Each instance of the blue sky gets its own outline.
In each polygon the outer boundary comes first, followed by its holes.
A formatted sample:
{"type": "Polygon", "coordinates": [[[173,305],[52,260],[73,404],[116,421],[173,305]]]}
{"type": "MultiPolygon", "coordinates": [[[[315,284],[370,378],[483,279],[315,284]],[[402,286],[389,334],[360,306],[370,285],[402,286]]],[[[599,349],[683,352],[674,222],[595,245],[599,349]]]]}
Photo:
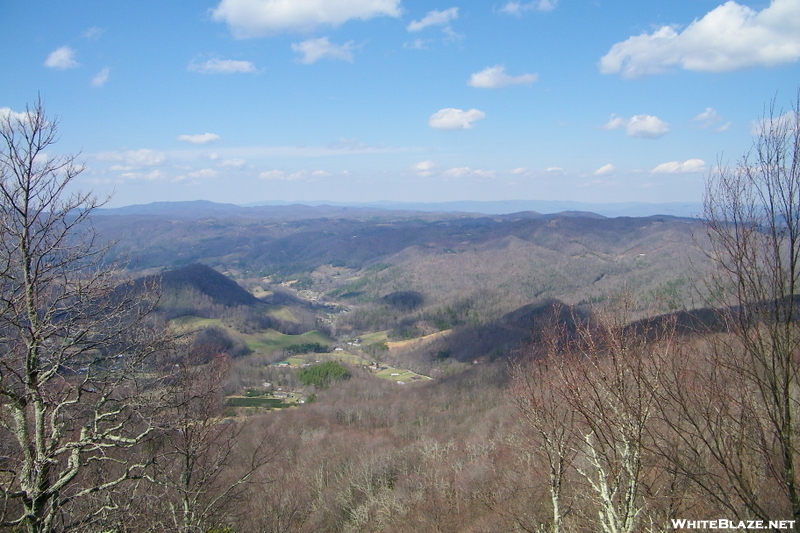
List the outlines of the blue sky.
{"type": "Polygon", "coordinates": [[[158,201],[202,199],[243,204],[262,201],[329,200],[333,201],[568,200],[591,202],[701,201],[704,177],[719,160],[732,164],[751,146],[753,125],[773,97],[780,108],[790,108],[800,83],[800,0],[721,2],[717,0],[525,0],[426,2],[407,0],[198,0],[181,2],[82,0],[9,0],[0,5],[0,113],[20,112],[40,94],[50,114],[60,116],[59,152],[80,152],[86,168],[75,185],[102,195],[113,193],[112,206],[158,201]]]}

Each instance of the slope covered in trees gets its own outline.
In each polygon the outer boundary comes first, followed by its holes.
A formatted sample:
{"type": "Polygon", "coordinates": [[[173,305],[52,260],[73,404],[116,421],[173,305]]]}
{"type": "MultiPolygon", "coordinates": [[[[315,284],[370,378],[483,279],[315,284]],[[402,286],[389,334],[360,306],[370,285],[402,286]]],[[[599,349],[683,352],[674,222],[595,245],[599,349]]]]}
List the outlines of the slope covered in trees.
{"type": "Polygon", "coordinates": [[[54,141],[55,125],[37,104],[24,118],[3,116],[1,165],[0,328],[0,530],[12,532],[315,532],[498,531],[631,533],[680,529],[689,521],[723,520],[732,529],[798,530],[800,523],[798,421],[800,402],[800,322],[797,317],[800,246],[800,117],[796,111],[765,117],[754,150],[734,167],[720,167],[708,179],[705,222],[658,217],[609,219],[585,216],[427,217],[270,219],[229,217],[238,210],[222,206],[213,218],[138,216],[152,243],[123,215],[94,220],[100,234],[119,237],[134,265],[149,269],[137,283],[118,275],[86,223],[95,204],[89,195],[63,196],[64,187],[79,171],[73,160],[39,156],[54,141]]]}

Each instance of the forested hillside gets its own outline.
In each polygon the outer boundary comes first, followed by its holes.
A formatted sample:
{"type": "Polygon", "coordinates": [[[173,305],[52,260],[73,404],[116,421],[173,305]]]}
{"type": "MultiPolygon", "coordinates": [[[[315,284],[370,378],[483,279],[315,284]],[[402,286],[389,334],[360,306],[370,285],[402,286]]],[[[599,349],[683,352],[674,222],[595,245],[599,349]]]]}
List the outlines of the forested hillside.
{"type": "Polygon", "coordinates": [[[97,204],[91,195],[63,196],[64,186],[81,171],[74,158],[50,159],[41,154],[55,139],[55,122],[46,120],[40,103],[23,118],[0,122],[10,158],[1,159],[0,340],[0,531],[34,533],[172,531],[182,533],[375,532],[469,532],[636,533],[697,527],[698,520],[714,519],[717,528],[791,530],[800,525],[800,453],[798,449],[800,222],[799,123],[763,132],[755,160],[709,178],[705,221],[658,217],[609,219],[584,213],[502,216],[375,213],[329,218],[330,210],[294,209],[288,219],[241,216],[230,206],[197,205],[173,218],[162,213],[91,216],[97,204]],[[774,152],[775,142],[792,143],[795,152],[774,152]],[[116,249],[97,245],[115,239],[116,249]]]}

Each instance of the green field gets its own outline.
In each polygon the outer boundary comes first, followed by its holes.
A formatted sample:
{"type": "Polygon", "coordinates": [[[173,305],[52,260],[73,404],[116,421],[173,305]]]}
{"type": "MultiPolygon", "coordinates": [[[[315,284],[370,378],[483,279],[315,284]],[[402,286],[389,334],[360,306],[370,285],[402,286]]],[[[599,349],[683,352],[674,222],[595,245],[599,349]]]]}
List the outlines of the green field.
{"type": "Polygon", "coordinates": [[[297,323],[298,321],[289,308],[285,306],[276,305],[272,305],[267,308],[266,313],[267,315],[280,320],[297,323]]]}
{"type": "Polygon", "coordinates": [[[315,330],[299,335],[287,335],[271,329],[264,333],[240,336],[251,350],[258,353],[271,353],[285,348],[292,345],[311,343],[329,344],[334,341],[326,335],[320,332],[315,330]]]}
{"type": "Polygon", "coordinates": [[[388,333],[389,330],[384,330],[371,333],[364,334],[360,336],[363,346],[371,345],[386,342],[389,340],[388,333]]]}
{"type": "Polygon", "coordinates": [[[223,324],[221,320],[217,319],[212,319],[191,315],[187,315],[185,316],[181,316],[171,320],[170,324],[181,332],[196,331],[203,328],[214,326],[221,327],[233,332],[223,324]]]}
{"type": "Polygon", "coordinates": [[[226,401],[226,406],[231,407],[266,407],[271,409],[288,407],[296,404],[286,403],[281,399],[277,398],[253,397],[242,397],[237,396],[233,397],[228,397],[226,401]]]}

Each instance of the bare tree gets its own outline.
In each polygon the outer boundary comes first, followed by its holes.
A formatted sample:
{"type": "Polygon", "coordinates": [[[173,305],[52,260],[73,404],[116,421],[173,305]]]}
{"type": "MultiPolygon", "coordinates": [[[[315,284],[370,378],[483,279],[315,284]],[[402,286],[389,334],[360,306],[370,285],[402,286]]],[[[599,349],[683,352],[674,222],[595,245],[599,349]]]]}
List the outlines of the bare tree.
{"type": "Polygon", "coordinates": [[[588,485],[591,498],[595,503],[599,528],[608,533],[620,533],[661,528],[667,519],[658,510],[654,496],[660,489],[648,474],[648,452],[658,397],[657,377],[660,371],[659,364],[673,348],[673,328],[671,323],[627,325],[632,302],[624,297],[619,309],[601,310],[593,320],[580,323],[577,328],[577,337],[564,355],[559,370],[566,400],[582,422],[577,428],[583,445],[579,447],[581,454],[576,458],[575,468],[588,485]]]}
{"type": "Polygon", "coordinates": [[[633,531],[658,531],[666,527],[673,488],[667,475],[652,461],[653,433],[660,395],[658,378],[664,361],[668,361],[674,347],[674,322],[669,320],[628,323],[632,301],[624,296],[619,303],[598,311],[589,319],[573,319],[574,328],[553,327],[545,334],[535,359],[515,369],[512,394],[520,410],[522,424],[532,435],[533,452],[550,472],[548,489],[551,497],[552,519],[546,530],[555,532],[572,530],[577,524],[564,518],[579,514],[592,523],[594,529],[608,533],[629,533],[633,531]]]}
{"type": "MultiPolygon", "coordinates": [[[[559,360],[564,354],[568,336],[563,324],[549,324],[540,349],[530,354],[530,359],[519,362],[512,367],[513,384],[511,388],[511,396],[521,415],[523,433],[527,437],[525,449],[530,451],[539,461],[543,461],[548,474],[551,516],[551,522],[548,529],[551,533],[563,533],[562,523],[566,509],[564,493],[568,473],[577,454],[576,443],[577,432],[576,423],[579,414],[569,406],[564,394],[564,387],[560,386],[559,360]]],[[[556,309],[552,316],[557,317],[563,313],[560,309],[556,309]]]]}
{"type": "Polygon", "coordinates": [[[74,156],[53,156],[53,146],[57,141],[57,120],[48,118],[41,100],[21,113],[7,111],[0,116],[0,341],[0,470],[0,524],[34,533],[78,530],[116,505],[113,498],[95,499],[128,479],[139,476],[146,464],[131,464],[117,450],[134,445],[152,430],[146,414],[149,375],[143,366],[161,347],[161,339],[147,319],[153,303],[146,286],[123,281],[115,270],[104,263],[105,247],[98,246],[87,219],[99,202],[90,194],[69,194],[67,188],[83,169],[74,156]]]}
{"type": "Polygon", "coordinates": [[[235,521],[236,507],[243,508],[253,487],[254,477],[278,454],[279,446],[263,434],[256,435],[245,427],[254,423],[222,417],[224,380],[229,370],[230,364],[226,355],[218,353],[205,365],[193,365],[198,356],[187,354],[169,361],[171,367],[164,390],[165,407],[159,417],[163,431],[144,451],[145,455],[154,452],[156,463],[149,490],[159,495],[159,502],[153,506],[162,510],[151,514],[151,529],[189,533],[202,533],[214,527],[224,527],[235,521]]]}
{"type": "Polygon", "coordinates": [[[736,384],[737,390],[724,389],[719,381],[707,385],[721,395],[730,395],[734,401],[725,408],[726,415],[696,424],[696,437],[704,442],[711,462],[708,471],[717,473],[734,487],[725,496],[735,495],[739,502],[727,502],[732,506],[743,506],[752,517],[776,519],[766,515],[779,509],[800,523],[798,426],[800,383],[800,325],[798,314],[800,266],[800,97],[799,91],[795,107],[785,115],[776,111],[774,101],[757,126],[757,136],[752,149],[733,168],[719,165],[707,181],[704,213],[718,275],[713,280],[710,292],[717,297],[716,305],[727,307],[724,317],[733,336],[732,341],[717,345],[715,361],[720,366],[715,378],[736,384]],[[740,439],[738,450],[747,449],[748,462],[743,462],[715,444],[730,437],[730,427],[739,427],[745,421],[749,429],[740,439]],[[767,494],[756,480],[765,477],[781,486],[777,494],[767,494]]]}

